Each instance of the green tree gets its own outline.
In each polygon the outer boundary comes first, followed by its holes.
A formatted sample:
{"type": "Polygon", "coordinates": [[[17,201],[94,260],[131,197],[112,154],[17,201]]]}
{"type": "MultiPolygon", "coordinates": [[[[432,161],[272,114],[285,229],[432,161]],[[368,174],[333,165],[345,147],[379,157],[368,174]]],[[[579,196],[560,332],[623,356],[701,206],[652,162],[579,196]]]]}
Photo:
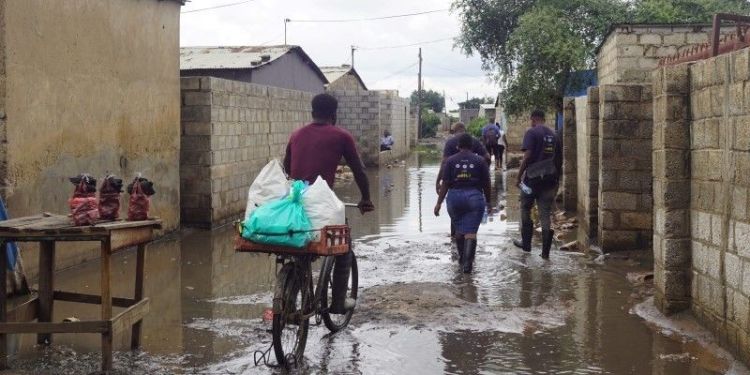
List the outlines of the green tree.
{"type": "Polygon", "coordinates": [[[475,97],[468,100],[469,101],[459,102],[458,104],[460,109],[479,109],[481,104],[490,104],[494,101],[490,98],[479,98],[475,97]]]}
{"type": "Polygon", "coordinates": [[[440,125],[441,121],[440,117],[434,113],[423,110],[422,117],[422,137],[427,138],[434,137],[437,133],[438,126],[440,125]]]}
{"type": "MultiPolygon", "coordinates": [[[[422,90],[422,108],[430,108],[436,113],[442,112],[445,106],[445,100],[442,94],[432,90],[422,90]]],[[[410,96],[411,104],[415,106],[418,102],[418,90],[414,90],[410,96]]]]}
{"type": "Polygon", "coordinates": [[[750,2],[733,0],[638,0],[633,3],[634,13],[634,19],[638,22],[667,23],[676,23],[674,22],[686,23],[709,22],[713,14],[721,12],[730,13],[747,14],[750,10],[750,2]]]}
{"type": "Polygon", "coordinates": [[[481,138],[482,134],[482,130],[487,123],[487,119],[483,117],[479,117],[472,119],[467,128],[467,132],[473,136],[477,138],[481,138]]]}
{"type": "Polygon", "coordinates": [[[599,45],[612,24],[627,22],[653,23],[707,22],[715,12],[749,13],[750,4],[745,0],[486,0],[454,0],[453,10],[458,12],[461,22],[461,34],[457,45],[468,55],[477,54],[482,60],[484,69],[500,83],[504,90],[503,103],[508,114],[516,114],[534,107],[551,107],[561,109],[563,90],[569,83],[574,89],[577,82],[569,82],[573,71],[593,68],[595,64],[595,49],[599,45]]]}

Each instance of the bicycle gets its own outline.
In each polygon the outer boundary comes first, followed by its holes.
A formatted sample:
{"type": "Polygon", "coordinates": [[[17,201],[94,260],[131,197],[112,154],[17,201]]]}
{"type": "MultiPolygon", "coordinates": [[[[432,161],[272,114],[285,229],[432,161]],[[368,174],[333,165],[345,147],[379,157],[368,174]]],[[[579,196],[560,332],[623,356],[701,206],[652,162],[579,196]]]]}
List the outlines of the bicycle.
{"type": "MultiPolygon", "coordinates": [[[[302,360],[306,344],[310,318],[315,317],[316,326],[323,322],[332,334],[348,326],[354,312],[354,308],[349,309],[343,314],[333,314],[329,312],[332,299],[332,276],[336,257],[351,254],[352,259],[347,292],[347,297],[356,300],[358,291],[358,272],[356,258],[352,248],[350,228],[348,225],[328,226],[322,229],[320,240],[311,243],[303,249],[259,244],[245,240],[237,235],[236,252],[256,252],[276,254],[276,261],[281,267],[277,275],[273,301],[272,338],[272,345],[278,364],[287,367],[294,366],[302,360]],[[312,265],[319,257],[323,257],[317,283],[314,288],[312,265]]],[[[358,207],[352,204],[346,204],[347,207],[358,207]]]]}

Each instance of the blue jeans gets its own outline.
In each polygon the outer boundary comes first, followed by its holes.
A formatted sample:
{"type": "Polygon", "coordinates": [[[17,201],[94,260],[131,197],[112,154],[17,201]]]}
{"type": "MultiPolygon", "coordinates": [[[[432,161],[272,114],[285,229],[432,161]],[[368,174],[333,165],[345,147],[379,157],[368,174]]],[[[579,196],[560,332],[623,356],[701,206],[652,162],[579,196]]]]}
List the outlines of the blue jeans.
{"type": "Polygon", "coordinates": [[[447,210],[456,229],[457,234],[472,234],[477,233],[485,212],[486,204],[484,194],[478,189],[452,189],[448,191],[446,200],[447,204],[447,210]]]}

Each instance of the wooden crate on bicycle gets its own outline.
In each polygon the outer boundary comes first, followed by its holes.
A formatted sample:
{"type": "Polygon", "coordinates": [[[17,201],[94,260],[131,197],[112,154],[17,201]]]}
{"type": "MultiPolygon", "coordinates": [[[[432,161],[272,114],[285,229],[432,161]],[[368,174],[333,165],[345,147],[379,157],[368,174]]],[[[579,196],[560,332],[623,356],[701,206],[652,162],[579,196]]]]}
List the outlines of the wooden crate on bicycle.
{"type": "Polygon", "coordinates": [[[347,225],[333,225],[324,227],[321,231],[321,235],[319,240],[310,242],[307,246],[300,248],[272,245],[263,244],[250,241],[244,238],[238,233],[235,239],[235,252],[249,252],[273,254],[294,255],[307,255],[330,256],[345,254],[350,250],[350,227],[347,225]]]}

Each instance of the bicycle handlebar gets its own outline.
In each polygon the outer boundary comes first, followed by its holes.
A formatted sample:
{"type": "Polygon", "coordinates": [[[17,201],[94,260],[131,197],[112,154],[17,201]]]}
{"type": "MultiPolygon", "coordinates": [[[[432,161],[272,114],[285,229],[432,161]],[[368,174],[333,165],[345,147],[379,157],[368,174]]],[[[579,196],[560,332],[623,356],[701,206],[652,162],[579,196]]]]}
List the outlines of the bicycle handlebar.
{"type": "Polygon", "coordinates": [[[345,208],[346,207],[349,207],[358,208],[358,204],[348,203],[344,203],[345,208]]]}

